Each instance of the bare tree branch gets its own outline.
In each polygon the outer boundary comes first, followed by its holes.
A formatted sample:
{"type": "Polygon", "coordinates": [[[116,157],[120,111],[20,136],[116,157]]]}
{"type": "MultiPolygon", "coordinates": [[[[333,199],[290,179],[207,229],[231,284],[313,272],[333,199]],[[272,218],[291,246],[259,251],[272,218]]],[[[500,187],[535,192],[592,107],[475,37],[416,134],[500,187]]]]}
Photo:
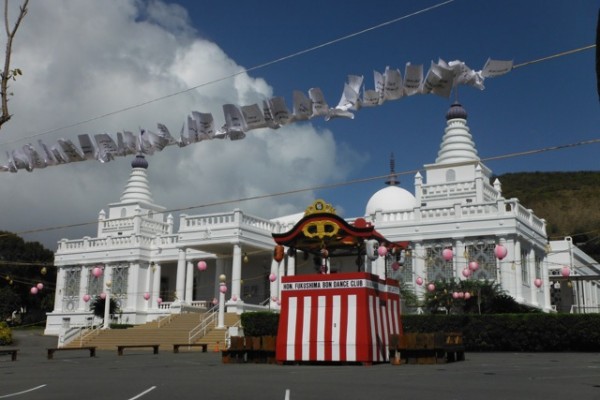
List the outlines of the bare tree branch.
{"type": "Polygon", "coordinates": [[[17,75],[21,75],[21,71],[18,69],[11,70],[10,66],[13,40],[20,25],[28,10],[27,8],[29,0],[24,0],[23,4],[21,5],[19,14],[12,30],[10,28],[8,18],[8,0],[5,0],[4,7],[5,27],[7,39],[5,54],[5,60],[3,70],[0,76],[0,97],[2,112],[0,116],[0,129],[11,117],[8,108],[8,96],[10,95],[8,92],[8,82],[11,78],[14,79],[17,75]]]}

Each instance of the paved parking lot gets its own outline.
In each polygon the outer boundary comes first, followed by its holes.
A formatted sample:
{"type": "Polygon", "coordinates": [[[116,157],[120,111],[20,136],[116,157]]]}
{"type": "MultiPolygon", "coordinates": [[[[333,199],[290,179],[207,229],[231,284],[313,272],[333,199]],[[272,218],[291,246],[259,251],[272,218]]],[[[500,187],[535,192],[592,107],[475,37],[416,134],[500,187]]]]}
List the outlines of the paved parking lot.
{"type": "Polygon", "coordinates": [[[600,353],[467,353],[465,362],[433,365],[402,365],[346,366],[300,365],[286,366],[259,364],[222,364],[219,353],[184,352],[174,355],[171,349],[162,349],[158,355],[153,355],[150,349],[128,349],[123,356],[118,356],[116,351],[98,351],[97,357],[91,359],[87,351],[57,352],[52,360],[47,360],[45,348],[56,346],[56,338],[41,336],[39,330],[15,333],[16,345],[21,350],[17,362],[10,362],[10,356],[0,356],[0,399],[10,398],[17,400],[59,399],[63,400],[128,399],[239,399],[284,400],[286,390],[290,391],[290,400],[331,399],[357,400],[374,399],[441,399],[446,400],[493,399],[600,399],[600,353]]]}

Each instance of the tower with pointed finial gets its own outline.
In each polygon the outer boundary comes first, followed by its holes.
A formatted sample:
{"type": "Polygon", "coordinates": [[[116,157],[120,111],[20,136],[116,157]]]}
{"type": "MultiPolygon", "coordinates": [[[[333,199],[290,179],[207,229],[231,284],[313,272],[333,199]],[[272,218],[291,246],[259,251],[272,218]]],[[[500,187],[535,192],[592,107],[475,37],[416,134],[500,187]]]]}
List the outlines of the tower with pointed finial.
{"type": "Polygon", "coordinates": [[[424,166],[426,171],[426,181],[418,190],[417,196],[422,206],[438,206],[493,201],[502,195],[490,184],[491,170],[481,162],[467,122],[467,112],[461,104],[454,102],[446,113],[446,127],[435,162],[424,166]]]}
{"type": "MultiPolygon", "coordinates": [[[[159,227],[163,226],[164,214],[165,208],[154,203],[148,180],[147,171],[149,165],[143,154],[138,154],[131,163],[132,168],[129,179],[121,196],[119,202],[109,204],[109,208],[107,220],[112,222],[102,223],[99,218],[98,237],[104,237],[116,235],[135,234],[141,233],[142,229],[142,224],[138,221],[145,220],[155,221],[159,224],[153,225],[159,227]]],[[[165,233],[162,228],[158,233],[165,233]]],[[[101,215],[106,215],[102,209],[101,215]]]]}

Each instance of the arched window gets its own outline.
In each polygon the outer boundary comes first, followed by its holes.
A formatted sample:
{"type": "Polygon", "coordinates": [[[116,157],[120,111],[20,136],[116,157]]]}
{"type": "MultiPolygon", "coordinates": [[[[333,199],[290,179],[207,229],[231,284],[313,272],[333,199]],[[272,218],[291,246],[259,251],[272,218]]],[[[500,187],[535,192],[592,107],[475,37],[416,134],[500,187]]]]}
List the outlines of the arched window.
{"type": "Polygon", "coordinates": [[[120,213],[121,215],[120,214],[121,218],[127,217],[126,216],[126,208],[122,208],[120,213]]]}
{"type": "Polygon", "coordinates": [[[451,169],[450,169],[446,171],[446,182],[454,182],[456,179],[456,174],[455,170],[451,169]]]}

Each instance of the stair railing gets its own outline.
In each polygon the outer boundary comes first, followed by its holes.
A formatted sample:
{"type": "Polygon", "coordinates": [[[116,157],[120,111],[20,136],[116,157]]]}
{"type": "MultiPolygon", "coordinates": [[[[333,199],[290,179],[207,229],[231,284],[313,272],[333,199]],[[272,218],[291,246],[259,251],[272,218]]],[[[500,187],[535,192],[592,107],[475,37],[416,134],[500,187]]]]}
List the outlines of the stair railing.
{"type": "Polygon", "coordinates": [[[217,318],[218,314],[218,306],[215,306],[208,310],[205,318],[201,320],[199,324],[191,330],[188,335],[188,344],[191,344],[195,338],[201,334],[205,336],[208,329],[214,323],[217,318]]]}
{"type": "Polygon", "coordinates": [[[88,331],[87,332],[83,331],[79,338],[79,343],[80,347],[83,347],[83,342],[88,338],[92,336],[97,336],[100,332],[102,325],[99,325],[88,331]]]}
{"type": "Polygon", "coordinates": [[[173,314],[169,314],[165,316],[158,319],[157,324],[157,328],[159,328],[171,322],[171,321],[173,314]]]}

